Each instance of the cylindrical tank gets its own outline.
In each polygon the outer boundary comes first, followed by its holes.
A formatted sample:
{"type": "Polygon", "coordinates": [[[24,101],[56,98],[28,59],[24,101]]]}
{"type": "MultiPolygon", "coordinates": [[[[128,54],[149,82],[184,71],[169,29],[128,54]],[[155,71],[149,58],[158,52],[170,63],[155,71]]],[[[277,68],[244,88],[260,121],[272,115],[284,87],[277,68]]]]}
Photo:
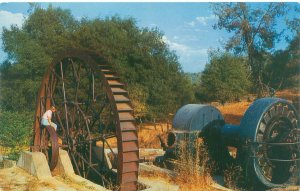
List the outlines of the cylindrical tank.
{"type": "Polygon", "coordinates": [[[199,104],[189,104],[180,108],[175,115],[173,121],[173,130],[177,132],[198,132],[202,130],[210,124],[211,122],[216,120],[220,120],[224,121],[224,119],[222,115],[218,109],[214,107],[209,105],[199,104]]]}
{"type": "Polygon", "coordinates": [[[198,137],[201,132],[207,127],[211,125],[213,122],[220,121],[224,122],[224,119],[222,115],[218,109],[214,107],[209,105],[199,104],[189,104],[180,108],[176,113],[173,120],[173,128],[171,132],[169,132],[168,137],[168,146],[174,145],[175,141],[190,139],[189,140],[191,141],[198,137]]]}

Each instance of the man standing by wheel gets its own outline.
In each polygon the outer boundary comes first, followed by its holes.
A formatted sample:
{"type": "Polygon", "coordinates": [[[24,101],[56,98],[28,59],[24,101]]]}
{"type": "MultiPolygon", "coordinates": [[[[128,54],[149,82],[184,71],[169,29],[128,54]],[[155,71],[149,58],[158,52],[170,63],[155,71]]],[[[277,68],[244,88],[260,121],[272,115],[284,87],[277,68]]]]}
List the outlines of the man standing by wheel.
{"type": "Polygon", "coordinates": [[[56,113],[56,109],[53,105],[51,108],[51,109],[48,110],[43,114],[41,122],[41,125],[46,126],[52,126],[55,130],[56,132],[57,128],[57,125],[51,121],[52,117],[52,115],[55,111],[56,113]]]}

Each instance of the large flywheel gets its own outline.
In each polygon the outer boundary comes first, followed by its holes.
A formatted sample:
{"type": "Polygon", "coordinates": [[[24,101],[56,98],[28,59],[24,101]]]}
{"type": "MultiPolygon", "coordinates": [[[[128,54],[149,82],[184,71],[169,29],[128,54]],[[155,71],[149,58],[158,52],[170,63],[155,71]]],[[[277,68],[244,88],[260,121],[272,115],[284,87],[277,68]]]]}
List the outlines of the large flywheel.
{"type": "Polygon", "coordinates": [[[124,85],[120,80],[116,73],[108,62],[102,57],[96,54],[86,51],[74,51],[64,54],[53,61],[43,79],[37,98],[34,131],[34,150],[43,151],[48,160],[51,171],[55,168],[58,156],[58,147],[67,150],[72,161],[75,172],[79,175],[90,180],[107,187],[122,190],[137,190],[138,166],[139,154],[137,132],[133,115],[133,108],[124,85]],[[58,126],[57,132],[53,132],[54,128],[49,126],[44,127],[39,124],[43,113],[52,106],[56,106],[57,110],[52,119],[58,126]]]}

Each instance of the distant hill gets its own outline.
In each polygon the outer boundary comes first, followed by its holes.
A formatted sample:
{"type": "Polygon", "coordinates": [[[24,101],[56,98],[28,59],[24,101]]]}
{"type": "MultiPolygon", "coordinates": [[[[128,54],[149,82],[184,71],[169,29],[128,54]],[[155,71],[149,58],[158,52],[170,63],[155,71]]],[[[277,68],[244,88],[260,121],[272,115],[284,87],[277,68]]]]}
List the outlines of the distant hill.
{"type": "Polygon", "coordinates": [[[201,75],[201,73],[185,73],[190,79],[191,80],[193,84],[199,83],[201,75]]]}

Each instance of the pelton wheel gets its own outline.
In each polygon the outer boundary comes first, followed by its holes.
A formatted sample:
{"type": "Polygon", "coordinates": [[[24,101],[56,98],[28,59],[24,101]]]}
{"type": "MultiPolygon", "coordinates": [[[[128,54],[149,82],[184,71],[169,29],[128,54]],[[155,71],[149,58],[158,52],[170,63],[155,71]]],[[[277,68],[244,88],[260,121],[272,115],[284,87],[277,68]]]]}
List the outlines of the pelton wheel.
{"type": "MultiPolygon", "coordinates": [[[[57,109],[53,121],[57,123],[58,127],[56,134],[51,128],[45,127],[53,140],[52,144],[56,141],[55,136],[57,134],[60,143],[60,147],[67,150],[72,161],[75,172],[81,176],[111,189],[127,190],[137,190],[138,166],[139,154],[137,132],[134,121],[132,105],[124,85],[107,61],[102,57],[87,51],[75,51],[65,53],[53,61],[43,79],[37,99],[34,132],[35,130],[34,142],[35,148],[45,143],[40,135],[42,129],[39,122],[44,112],[53,104],[57,109]]],[[[49,164],[53,170],[58,154],[52,153],[48,156],[49,164]]]]}
{"type": "MultiPolygon", "coordinates": [[[[250,176],[254,177],[262,185],[270,188],[291,185],[296,185],[299,178],[299,168],[300,154],[299,147],[300,137],[299,139],[298,117],[293,106],[287,102],[279,99],[278,99],[266,105],[268,105],[262,113],[258,121],[256,131],[254,137],[254,142],[252,146],[252,151],[251,155],[253,158],[248,161],[246,178],[253,180],[250,176]]],[[[255,111],[250,108],[249,107],[250,112],[255,111]]],[[[249,115],[248,110],[245,115],[245,116],[249,115]]],[[[254,122],[255,119],[251,118],[254,122]]],[[[260,113],[259,109],[257,112],[260,113]]]]}

